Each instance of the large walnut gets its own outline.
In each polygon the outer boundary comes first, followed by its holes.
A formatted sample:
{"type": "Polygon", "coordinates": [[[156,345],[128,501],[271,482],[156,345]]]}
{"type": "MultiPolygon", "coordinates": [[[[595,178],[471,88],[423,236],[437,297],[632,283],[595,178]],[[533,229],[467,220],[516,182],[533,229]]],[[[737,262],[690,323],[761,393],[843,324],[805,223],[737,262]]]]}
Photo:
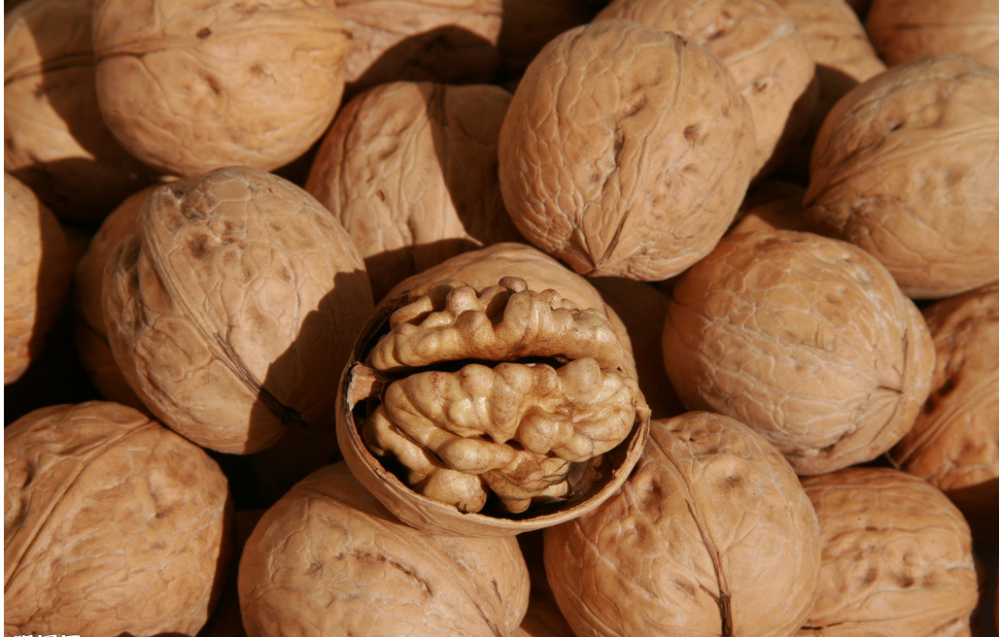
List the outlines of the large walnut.
{"type": "Polygon", "coordinates": [[[240,563],[239,590],[243,621],[250,637],[297,637],[301,635],[352,635],[356,637],[508,637],[523,618],[528,600],[528,574],[515,538],[482,539],[425,533],[401,524],[358,483],[343,462],[325,467],[306,478],[264,514],[247,543],[240,563]]]}
{"type": "Polygon", "coordinates": [[[268,170],[284,165],[301,155],[321,136],[331,122],[343,95],[348,36],[331,0],[276,0],[248,3],[237,0],[96,0],[93,17],[93,44],[97,58],[96,83],[99,108],[110,130],[126,149],[150,165],[168,173],[191,176],[224,166],[243,165],[268,170]]]}
{"type": "Polygon", "coordinates": [[[227,482],[219,468],[201,449],[139,412],[114,403],[92,402],[48,407],[30,413],[4,429],[4,635],[66,633],[85,635],[195,635],[206,621],[222,589],[230,550],[231,510],[227,482]]]}
{"type": "Polygon", "coordinates": [[[871,253],[890,270],[905,293],[915,298],[944,298],[996,281],[998,269],[998,137],[998,97],[1000,90],[997,71],[965,58],[939,55],[898,66],[872,78],[852,90],[835,105],[821,127],[812,153],[811,178],[805,200],[807,226],[817,232],[849,241],[871,253]]]}
{"type": "Polygon", "coordinates": [[[935,355],[929,331],[914,303],[903,295],[887,271],[873,257],[851,244],[806,233],[775,230],[733,235],[724,239],[713,253],[682,275],[675,285],[664,328],[663,353],[668,376],[687,408],[721,412],[750,425],[777,447],[800,474],[822,473],[876,458],[894,445],[910,428],[929,391],[935,355]]]}
{"type": "Polygon", "coordinates": [[[564,32],[546,45],[528,68],[517,88],[501,130],[499,146],[500,182],[507,210],[524,237],[582,274],[616,276],[645,280],[660,280],[681,272],[710,251],[732,220],[749,182],[754,146],[754,124],[749,109],[729,71],[707,50],[674,34],[626,20],[602,20],[564,32]]]}
{"type": "Polygon", "coordinates": [[[692,412],[672,419],[652,422],[648,445],[635,470],[620,491],[595,510],[578,519],[545,530],[545,566],[556,601],[578,637],[634,635],[781,637],[796,629],[809,611],[818,582],[820,562],[820,533],[812,507],[792,469],[772,446],[740,422],[715,414],[692,412]]]}
{"type": "Polygon", "coordinates": [[[253,453],[276,443],[285,428],[304,425],[332,430],[337,382],[356,336],[372,310],[370,289],[361,259],[345,231],[318,202],[301,189],[280,178],[248,168],[230,168],[157,188],[144,204],[132,233],[122,242],[106,268],[103,290],[107,334],[114,356],[133,390],[164,423],[201,445],[228,453],[253,453]]]}

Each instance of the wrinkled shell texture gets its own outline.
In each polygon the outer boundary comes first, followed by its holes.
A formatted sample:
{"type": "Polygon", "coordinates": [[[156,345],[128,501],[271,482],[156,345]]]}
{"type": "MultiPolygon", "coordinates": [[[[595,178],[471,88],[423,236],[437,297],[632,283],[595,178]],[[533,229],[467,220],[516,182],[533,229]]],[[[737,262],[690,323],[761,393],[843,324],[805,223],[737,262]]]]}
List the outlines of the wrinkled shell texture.
{"type": "Polygon", "coordinates": [[[58,217],[69,220],[92,221],[101,219],[123,199],[153,178],[153,172],[126,152],[117,142],[102,120],[97,103],[94,74],[95,63],[91,41],[91,15],[93,0],[34,0],[5,16],[4,127],[4,161],[6,169],[30,186],[58,217]]]}
{"type": "Polygon", "coordinates": [[[857,87],[836,104],[821,128],[812,155],[811,178],[805,201],[808,227],[820,233],[850,241],[874,255],[890,270],[905,293],[915,298],[944,298],[996,281],[998,268],[998,95],[1000,91],[997,72],[968,59],[941,55],[895,67],[857,87]]]}
{"type": "Polygon", "coordinates": [[[752,168],[754,174],[760,176],[773,171],[787,151],[803,134],[816,99],[816,87],[812,86],[815,73],[815,64],[789,16],[772,0],[616,0],[600,13],[596,19],[615,18],[632,20],[678,34],[716,54],[732,75],[739,90],[749,105],[756,131],[756,145],[752,168]]]}
{"type": "Polygon", "coordinates": [[[93,19],[97,93],[101,114],[122,145],[141,160],[166,172],[190,177],[222,166],[243,165],[268,170],[284,165],[305,152],[325,132],[340,104],[344,86],[344,66],[348,47],[347,34],[332,2],[325,0],[277,0],[249,5],[233,0],[96,0],[93,19]]]}
{"type": "Polygon", "coordinates": [[[578,637],[633,635],[687,635],[782,636],[798,628],[809,609],[818,583],[820,563],[819,530],[814,512],[792,469],[770,444],[742,424],[724,416],[693,412],[672,419],[653,422],[645,453],[623,488],[596,510],[576,520],[545,530],[545,565],[556,600],[578,637]]]}
{"type": "Polygon", "coordinates": [[[967,56],[996,69],[1000,52],[1000,38],[998,25],[1000,14],[996,0],[951,0],[944,2],[929,0],[874,0],[870,6],[866,19],[867,34],[874,46],[891,67],[929,55],[950,54],[967,56]]]}
{"type": "Polygon", "coordinates": [[[350,102],[338,116],[331,130],[325,137],[311,169],[306,189],[334,214],[352,236],[365,262],[375,298],[380,300],[389,289],[404,278],[439,263],[460,252],[521,238],[503,205],[497,173],[497,138],[511,95],[503,89],[489,85],[455,86],[427,83],[396,82],[372,88],[350,102]]]}
{"type": "Polygon", "coordinates": [[[25,416],[4,430],[4,603],[5,635],[71,632],[82,635],[113,635],[196,634],[207,619],[217,599],[230,549],[230,505],[226,479],[216,464],[202,450],[141,413],[115,403],[93,402],[43,408],[25,416]]]}
{"type": "Polygon", "coordinates": [[[41,350],[45,334],[54,324],[67,296],[72,276],[73,262],[64,231],[55,217],[36,197],[30,189],[14,177],[4,172],[4,385],[9,384],[19,379],[41,350]]]}
{"type": "Polygon", "coordinates": [[[602,20],[565,32],[546,45],[528,68],[516,90],[501,131],[499,147],[500,182],[507,210],[525,239],[584,274],[658,281],[677,274],[709,252],[732,220],[749,182],[754,142],[752,116],[728,70],[706,49],[658,29],[623,20],[602,20]]]}
{"type": "Polygon", "coordinates": [[[853,467],[832,473],[803,479],[803,485],[815,509],[821,529],[822,559],[819,590],[813,607],[798,637],[899,637],[935,637],[969,635],[969,617],[979,596],[969,528],[962,516],[940,491],[919,478],[890,469],[853,467]]]}
{"type": "Polygon", "coordinates": [[[299,483],[263,516],[246,545],[240,566],[239,588],[243,620],[250,637],[301,637],[319,635],[352,635],[358,637],[440,637],[492,637],[511,634],[524,615],[528,601],[527,570],[515,539],[484,539],[426,534],[401,524],[355,480],[343,462],[323,468],[299,483]]]}
{"type": "Polygon", "coordinates": [[[360,256],[343,228],[305,191],[278,177],[247,168],[218,169],[197,179],[179,181],[155,190],[144,205],[133,232],[124,240],[105,270],[104,291],[105,319],[112,351],[128,382],[145,403],[166,424],[202,446],[228,453],[252,453],[275,443],[285,427],[307,424],[333,428],[336,385],[355,337],[372,310],[370,288],[360,256]]]}
{"type": "Polygon", "coordinates": [[[914,303],[902,295],[886,270],[862,250],[844,242],[792,231],[761,232],[727,237],[711,255],[682,275],[675,286],[664,329],[663,352],[667,372],[685,406],[724,413],[756,429],[782,452],[799,474],[822,473],[873,459],[896,443],[909,430],[929,391],[935,353],[929,332],[914,303]]]}
{"type": "Polygon", "coordinates": [[[1000,330],[997,287],[993,285],[936,303],[925,310],[924,315],[933,336],[937,355],[930,395],[911,430],[892,451],[891,456],[903,470],[925,479],[948,494],[974,525],[979,517],[996,525],[997,515],[998,449],[998,364],[997,355],[1000,330]]]}

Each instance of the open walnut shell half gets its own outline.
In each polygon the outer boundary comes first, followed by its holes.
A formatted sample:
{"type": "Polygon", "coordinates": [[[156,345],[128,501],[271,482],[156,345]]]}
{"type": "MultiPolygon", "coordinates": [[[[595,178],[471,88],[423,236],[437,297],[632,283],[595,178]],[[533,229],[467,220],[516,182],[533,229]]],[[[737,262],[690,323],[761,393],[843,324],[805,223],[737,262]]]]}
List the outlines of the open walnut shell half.
{"type": "Polygon", "coordinates": [[[382,303],[359,339],[341,383],[337,427],[339,444],[354,475],[401,520],[416,528],[482,536],[502,536],[543,528],[577,517],[611,495],[620,486],[638,459],[648,429],[649,410],[633,374],[628,371],[626,350],[601,310],[581,309],[552,290],[533,291],[518,277],[503,277],[498,284],[479,290],[453,280],[422,285],[382,303]]]}

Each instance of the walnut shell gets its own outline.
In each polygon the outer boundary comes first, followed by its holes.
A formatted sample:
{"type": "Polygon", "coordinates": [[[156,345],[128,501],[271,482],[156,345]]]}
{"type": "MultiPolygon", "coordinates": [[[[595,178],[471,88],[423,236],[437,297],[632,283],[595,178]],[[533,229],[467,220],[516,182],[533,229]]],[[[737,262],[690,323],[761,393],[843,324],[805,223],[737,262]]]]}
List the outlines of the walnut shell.
{"type": "Polygon", "coordinates": [[[716,57],[700,46],[659,29],[624,20],[602,20],[564,32],[545,46],[528,68],[517,88],[501,130],[499,145],[500,184],[508,211],[524,238],[583,274],[657,281],[678,274],[710,251],[732,220],[749,182],[754,141],[752,116],[733,79],[716,57]]]}
{"type": "Polygon", "coordinates": [[[758,431],[781,451],[799,474],[822,473],[873,459],[891,448],[910,428],[929,391],[934,355],[930,334],[914,303],[903,296],[887,271],[873,257],[851,244],[806,233],[774,230],[734,235],[723,240],[714,252],[677,279],[664,328],[663,353],[668,376],[687,408],[715,411],[734,417],[758,431]]]}
{"type": "Polygon", "coordinates": [[[782,636],[797,628],[808,612],[819,580],[820,536],[815,514],[791,467],[770,444],[741,423],[717,414],[690,412],[679,417],[652,422],[649,443],[634,472],[618,493],[584,517],[544,530],[545,566],[556,601],[578,637],[633,635],[701,636],[705,635],[782,636]]]}
{"type": "Polygon", "coordinates": [[[455,86],[427,83],[399,82],[377,86],[356,97],[341,111],[320,146],[305,188],[330,210],[352,236],[365,262],[375,297],[380,299],[399,281],[459,253],[499,242],[519,240],[520,236],[504,208],[497,173],[497,137],[511,97],[504,89],[489,85],[455,86]]]}
{"type": "Polygon", "coordinates": [[[162,422],[202,446],[228,453],[253,453],[274,444],[288,426],[306,424],[332,432],[337,381],[358,332],[372,310],[370,289],[361,259],[344,229],[305,191],[278,177],[248,168],[226,168],[157,188],[142,207],[133,232],[119,246],[106,269],[103,290],[105,320],[114,357],[133,390],[162,422]]]}
{"type": "Polygon", "coordinates": [[[97,58],[96,85],[100,111],[113,134],[129,152],[160,171],[191,177],[222,166],[243,165],[268,170],[284,165],[305,152],[327,129],[343,97],[347,34],[330,0],[272,0],[250,4],[235,0],[96,0],[93,17],[93,43],[97,58]]]}
{"type": "Polygon", "coordinates": [[[915,298],[944,298],[996,281],[998,269],[998,136],[998,95],[1000,91],[997,72],[966,58],[937,56],[895,67],[856,87],[836,104],[820,129],[812,155],[811,178],[805,199],[807,228],[855,243],[876,257],[890,270],[904,292],[915,298]]]}
{"type": "Polygon", "coordinates": [[[428,534],[401,524],[361,486],[342,462],[324,468],[307,477],[264,514],[247,543],[240,565],[239,590],[243,620],[249,637],[277,637],[305,635],[352,635],[358,637],[438,637],[509,636],[523,617],[528,602],[528,573],[514,538],[484,539],[428,534]]]}
{"type": "Polygon", "coordinates": [[[4,610],[5,634],[60,633],[70,631],[83,635],[195,635],[208,618],[222,588],[229,555],[232,507],[225,478],[218,466],[202,450],[138,411],[113,403],[91,402],[41,408],[12,423],[4,432],[4,610]]]}
{"type": "Polygon", "coordinates": [[[887,637],[901,635],[924,637],[969,634],[969,618],[978,597],[978,585],[968,526],[959,512],[940,491],[918,478],[892,469],[851,467],[832,473],[804,478],[802,483],[816,511],[821,531],[822,557],[819,587],[814,605],[797,636],[840,637],[887,637]]]}

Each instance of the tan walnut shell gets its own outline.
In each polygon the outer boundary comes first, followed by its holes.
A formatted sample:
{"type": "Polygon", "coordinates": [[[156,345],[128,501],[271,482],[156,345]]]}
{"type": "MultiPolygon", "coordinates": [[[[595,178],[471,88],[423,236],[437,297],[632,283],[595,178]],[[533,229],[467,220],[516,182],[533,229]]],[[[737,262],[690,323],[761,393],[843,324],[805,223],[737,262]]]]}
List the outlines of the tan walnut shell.
{"type": "Polygon", "coordinates": [[[997,71],[965,58],[938,55],[895,67],[854,88],[835,105],[821,127],[812,153],[811,178],[805,199],[807,228],[857,244],[877,258],[890,270],[905,293],[914,298],[945,298],[998,280],[998,169],[998,97],[1000,90],[997,71]]]}
{"type": "Polygon", "coordinates": [[[397,82],[378,86],[358,95],[341,111],[320,146],[304,187],[335,215],[354,240],[365,262],[375,298],[379,299],[404,278],[439,263],[456,254],[500,242],[521,239],[503,204],[497,172],[497,137],[511,97],[504,89],[488,85],[450,86],[429,83],[397,82]]]}
{"type": "Polygon", "coordinates": [[[929,330],[913,302],[901,294],[888,272],[873,257],[851,244],[806,233],[776,230],[734,235],[723,240],[712,254],[681,276],[675,285],[664,328],[663,351],[666,370],[683,403],[690,409],[710,410],[729,415],[757,430],[785,455],[799,474],[823,473],[873,459],[887,451],[909,430],[930,389],[934,352],[929,330]]]}
{"type": "Polygon", "coordinates": [[[634,635],[781,637],[795,630],[808,613],[820,576],[820,531],[812,507],[791,467],[773,447],[746,426],[728,417],[702,412],[691,412],[671,419],[652,421],[647,447],[633,474],[618,493],[584,517],[544,530],[546,572],[557,602],[578,637],[634,635]]]}
{"type": "Polygon", "coordinates": [[[294,160],[320,138],[332,120],[343,95],[348,36],[331,0],[271,0],[254,4],[232,0],[96,0],[93,17],[93,43],[97,58],[96,83],[99,108],[110,130],[128,151],[158,170],[188,177],[225,166],[244,165],[269,171],[294,160]]]}
{"type": "Polygon", "coordinates": [[[136,410],[108,401],[46,407],[30,413],[4,429],[4,605],[5,635],[67,633],[86,635],[195,635],[205,623],[222,590],[231,549],[232,509],[226,477],[204,451],[136,410]]]}
{"type": "Polygon", "coordinates": [[[370,495],[341,461],[309,475],[265,513],[244,548],[238,580],[243,622],[250,637],[278,637],[306,635],[352,635],[358,637],[440,637],[505,637],[511,635],[525,613],[528,601],[528,572],[515,538],[474,538],[425,533],[402,524],[370,495]]]}
{"type": "Polygon", "coordinates": [[[342,382],[341,407],[338,413],[338,441],[352,471],[401,520],[416,527],[479,535],[508,535],[549,525],[578,514],[609,495],[628,473],[644,439],[650,413],[633,375],[623,368],[624,346],[599,310],[580,309],[553,290],[531,291],[523,279],[505,276],[499,283],[479,290],[458,282],[439,282],[413,288],[408,293],[382,303],[360,340],[342,382]]]}
{"type": "Polygon", "coordinates": [[[309,193],[278,177],[248,168],[228,168],[157,188],[145,203],[132,233],[122,242],[106,268],[103,290],[105,322],[111,349],[130,386],[162,422],[202,446],[228,453],[253,453],[274,444],[289,426],[312,426],[332,431],[337,382],[356,336],[372,310],[370,288],[361,259],[345,231],[309,193]]]}
{"type": "Polygon", "coordinates": [[[602,20],[564,32],[548,43],[531,63],[517,87],[499,136],[500,182],[507,210],[525,239],[583,274],[659,281],[679,273],[709,252],[730,224],[749,183],[754,143],[752,115],[731,75],[713,54],[677,35],[626,20],[602,20]]]}
{"type": "Polygon", "coordinates": [[[797,636],[836,637],[879,636],[940,637],[969,635],[969,617],[976,605],[978,588],[969,527],[957,509],[939,490],[917,477],[888,468],[849,467],[836,472],[804,478],[802,483],[815,509],[821,529],[822,558],[819,587],[815,603],[797,636]]]}

